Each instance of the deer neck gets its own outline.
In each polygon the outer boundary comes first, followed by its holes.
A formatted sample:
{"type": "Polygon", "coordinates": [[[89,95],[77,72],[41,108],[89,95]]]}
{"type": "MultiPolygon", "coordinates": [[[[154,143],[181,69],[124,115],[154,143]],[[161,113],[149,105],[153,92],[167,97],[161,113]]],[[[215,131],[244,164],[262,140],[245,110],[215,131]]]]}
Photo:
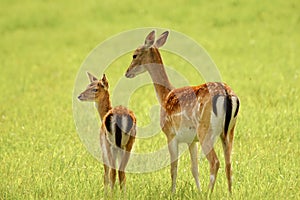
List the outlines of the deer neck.
{"type": "Polygon", "coordinates": [[[156,92],[156,94],[160,104],[163,105],[161,104],[165,101],[164,100],[171,90],[174,89],[174,88],[171,83],[170,83],[166,72],[163,64],[162,59],[158,50],[159,49],[153,48],[152,47],[150,52],[151,56],[151,62],[149,63],[154,63],[146,67],[150,75],[154,85],[156,92]]]}
{"type": "Polygon", "coordinates": [[[94,102],[96,103],[96,106],[98,110],[99,116],[100,114],[101,120],[102,120],[107,113],[108,111],[112,109],[109,93],[107,92],[106,94],[98,98],[98,101],[94,102]]]}

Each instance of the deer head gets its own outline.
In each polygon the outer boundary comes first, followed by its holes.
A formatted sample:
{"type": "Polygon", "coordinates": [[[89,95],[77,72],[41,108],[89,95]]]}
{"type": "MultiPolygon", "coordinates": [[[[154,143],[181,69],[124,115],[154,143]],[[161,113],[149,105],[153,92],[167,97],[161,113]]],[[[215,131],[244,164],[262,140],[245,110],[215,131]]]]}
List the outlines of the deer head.
{"type": "Polygon", "coordinates": [[[168,36],[169,32],[167,31],[166,31],[160,35],[158,39],[155,42],[155,32],[153,29],[148,35],[145,40],[144,44],[135,50],[133,54],[133,58],[131,63],[127,71],[125,76],[128,78],[133,78],[139,74],[143,73],[147,71],[147,67],[151,67],[151,64],[162,64],[161,58],[157,48],[159,48],[164,45],[168,36]]]}
{"type": "Polygon", "coordinates": [[[87,72],[87,75],[90,81],[90,83],[87,87],[86,90],[81,93],[78,97],[79,100],[82,101],[95,101],[102,97],[107,95],[108,93],[108,87],[109,87],[107,78],[106,77],[104,73],[103,76],[101,80],[99,80],[94,76],[91,73],[87,72]]]}

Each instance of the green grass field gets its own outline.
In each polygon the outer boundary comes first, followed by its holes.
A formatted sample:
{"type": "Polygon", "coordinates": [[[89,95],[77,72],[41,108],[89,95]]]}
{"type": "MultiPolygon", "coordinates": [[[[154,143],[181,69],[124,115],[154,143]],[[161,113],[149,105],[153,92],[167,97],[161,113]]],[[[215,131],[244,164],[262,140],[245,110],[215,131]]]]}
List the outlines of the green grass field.
{"type": "MultiPolygon", "coordinates": [[[[1,96],[0,101],[0,199],[104,199],[103,178],[103,167],[86,149],[77,134],[72,112],[72,92],[79,67],[92,49],[107,38],[123,31],[145,27],[159,27],[175,30],[190,36],[206,49],[218,67],[224,81],[232,87],[241,99],[241,108],[236,131],[233,155],[233,194],[228,196],[224,167],[224,161],[220,141],[215,145],[221,165],[212,199],[300,199],[300,75],[300,2],[295,0],[254,1],[187,1],[179,0],[155,2],[151,1],[65,1],[16,1],[0,0],[0,66],[1,70],[0,81],[1,96]]],[[[118,192],[107,198],[124,199],[202,199],[207,197],[207,187],[209,179],[208,161],[201,159],[199,167],[202,191],[198,193],[190,171],[189,156],[186,152],[180,160],[177,183],[177,193],[171,196],[169,167],[155,172],[143,174],[128,174],[126,195],[118,192]]],[[[143,102],[143,92],[137,91],[132,98],[141,100],[140,105],[129,104],[137,114],[139,123],[146,124],[148,111],[152,103],[157,104],[153,88],[149,86],[144,89],[149,92],[148,102],[143,102]]],[[[131,54],[115,61],[119,69],[107,74],[113,87],[119,77],[123,75],[131,60],[131,54]]],[[[164,63],[179,71],[184,71],[184,64],[171,56],[163,54],[164,63]]],[[[185,72],[185,77],[190,77],[192,84],[201,84],[199,80],[193,79],[193,73],[185,72]]],[[[161,134],[160,138],[165,142],[165,137],[161,134]]],[[[137,147],[143,144],[137,143],[137,147]]]]}

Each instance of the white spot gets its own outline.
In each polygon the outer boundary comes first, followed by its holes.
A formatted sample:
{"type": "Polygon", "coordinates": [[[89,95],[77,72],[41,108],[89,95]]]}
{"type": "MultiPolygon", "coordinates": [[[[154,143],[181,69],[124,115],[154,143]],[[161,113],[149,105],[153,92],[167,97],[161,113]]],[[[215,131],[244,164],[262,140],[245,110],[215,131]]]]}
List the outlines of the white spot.
{"type": "Polygon", "coordinates": [[[193,121],[196,125],[197,123],[196,115],[198,111],[195,109],[193,109],[192,118],[193,121]]]}
{"type": "Polygon", "coordinates": [[[174,114],[172,115],[174,116],[180,116],[184,114],[185,110],[182,110],[184,111],[174,114]]]}
{"type": "Polygon", "coordinates": [[[172,115],[176,117],[179,116],[184,117],[189,120],[190,120],[190,118],[186,111],[187,110],[184,110],[178,113],[172,115]]]}
{"type": "Polygon", "coordinates": [[[203,108],[200,115],[200,120],[202,118],[204,110],[205,110],[205,107],[207,103],[206,101],[205,104],[204,103],[203,108]]]}
{"type": "Polygon", "coordinates": [[[197,103],[197,110],[199,113],[201,105],[200,103],[197,103]]]}
{"type": "Polygon", "coordinates": [[[215,179],[215,176],[214,175],[210,175],[210,182],[213,183],[214,183],[215,179]]]}
{"type": "Polygon", "coordinates": [[[188,120],[190,120],[189,116],[187,114],[185,110],[184,115],[188,120]]]}

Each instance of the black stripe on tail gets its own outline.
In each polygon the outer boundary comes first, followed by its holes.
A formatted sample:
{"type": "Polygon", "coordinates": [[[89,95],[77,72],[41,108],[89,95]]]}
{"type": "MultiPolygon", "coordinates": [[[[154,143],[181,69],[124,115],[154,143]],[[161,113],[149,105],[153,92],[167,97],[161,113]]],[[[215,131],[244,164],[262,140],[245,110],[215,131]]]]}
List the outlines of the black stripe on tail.
{"type": "Polygon", "coordinates": [[[110,134],[115,134],[115,138],[116,146],[121,147],[122,135],[122,131],[120,127],[121,125],[122,127],[122,116],[117,115],[117,116],[112,113],[105,118],[105,125],[106,129],[110,134]],[[116,117],[116,122],[114,121],[113,117],[116,117]],[[115,132],[113,133],[113,127],[115,132]]]}
{"type": "Polygon", "coordinates": [[[110,114],[105,118],[105,123],[104,121],[106,129],[109,133],[112,133],[112,126],[113,114],[112,113],[110,114]]]}
{"type": "Polygon", "coordinates": [[[224,133],[226,137],[228,130],[231,118],[232,112],[232,101],[231,97],[227,92],[225,89],[226,95],[226,96],[224,100],[224,107],[226,114],[225,113],[225,118],[224,133]]]}
{"type": "Polygon", "coordinates": [[[130,115],[126,114],[122,114],[124,115],[118,115],[116,118],[116,132],[115,137],[116,145],[119,147],[121,147],[122,135],[122,133],[128,134],[132,128],[133,124],[133,121],[130,115]]]}
{"type": "Polygon", "coordinates": [[[237,105],[236,110],[235,109],[234,117],[236,117],[238,113],[240,104],[238,97],[237,99],[237,103],[236,101],[237,105]]]}
{"type": "Polygon", "coordinates": [[[122,134],[122,132],[121,127],[123,126],[122,121],[122,116],[118,115],[116,117],[116,124],[114,124],[115,126],[115,141],[117,146],[121,148],[122,134]]]}
{"type": "Polygon", "coordinates": [[[217,116],[217,101],[218,99],[221,95],[218,94],[214,96],[212,100],[213,111],[216,116],[217,116]]]}

